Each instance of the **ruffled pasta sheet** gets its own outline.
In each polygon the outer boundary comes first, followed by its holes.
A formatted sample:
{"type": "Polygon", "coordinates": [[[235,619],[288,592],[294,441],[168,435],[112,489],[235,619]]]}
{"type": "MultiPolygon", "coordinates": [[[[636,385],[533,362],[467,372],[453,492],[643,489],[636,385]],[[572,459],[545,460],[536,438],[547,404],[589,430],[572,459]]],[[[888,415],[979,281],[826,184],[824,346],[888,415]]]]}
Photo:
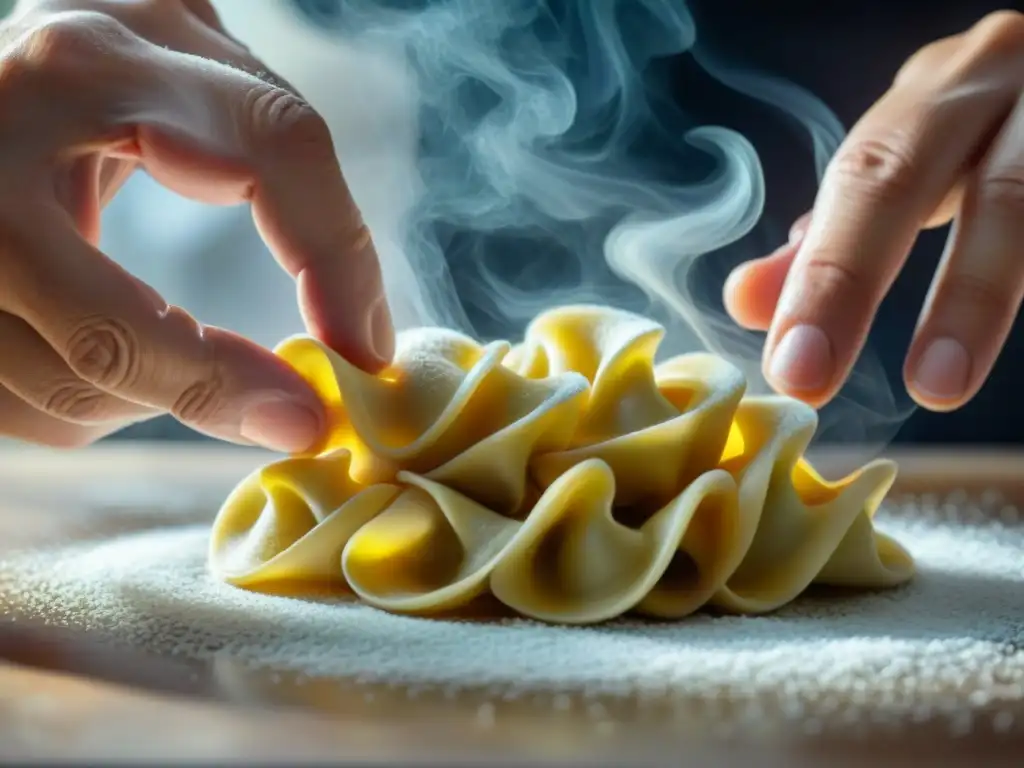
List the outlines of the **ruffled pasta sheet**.
{"type": "Polygon", "coordinates": [[[400,334],[394,365],[378,376],[365,374],[310,337],[284,341],[277,352],[303,375],[327,404],[331,422],[328,440],[311,455],[288,458],[263,467],[244,480],[227,499],[214,523],[208,560],[215,575],[238,587],[302,592],[314,584],[346,585],[367,603],[389,611],[423,614],[456,608],[488,592],[520,615],[558,623],[593,623],[632,611],[660,618],[681,618],[707,605],[742,614],[768,612],[794,599],[812,583],[875,588],[895,585],[912,577],[913,561],[899,544],[873,528],[872,516],[896,476],[893,462],[875,461],[836,483],[824,481],[802,457],[818,423],[813,409],[784,397],[744,397],[745,380],[734,366],[711,354],[686,354],[654,365],[663,328],[645,319],[608,308],[564,307],[537,317],[515,349],[503,341],[484,345],[451,330],[425,329],[400,334]]]}

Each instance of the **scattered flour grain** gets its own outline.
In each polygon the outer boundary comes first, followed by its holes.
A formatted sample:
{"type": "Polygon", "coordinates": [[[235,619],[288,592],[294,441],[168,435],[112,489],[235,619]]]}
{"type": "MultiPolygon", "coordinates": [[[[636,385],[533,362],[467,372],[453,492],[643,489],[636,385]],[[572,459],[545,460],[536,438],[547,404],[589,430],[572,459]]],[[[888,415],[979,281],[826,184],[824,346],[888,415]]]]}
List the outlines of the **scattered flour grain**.
{"type": "MultiPolygon", "coordinates": [[[[910,548],[920,571],[911,585],[892,591],[809,595],[776,614],[760,617],[695,616],[672,624],[627,620],[597,627],[561,628],[518,619],[478,622],[394,616],[344,599],[305,600],[257,594],[221,584],[206,574],[207,525],[188,525],[27,552],[0,561],[0,613],[87,630],[102,638],[167,655],[198,660],[230,659],[231,663],[314,679],[344,679],[363,686],[401,687],[414,697],[420,688],[441,690],[451,700],[463,689],[484,690],[498,702],[546,692],[549,711],[576,710],[575,697],[596,720],[611,720],[600,697],[627,697],[638,703],[669,700],[713,722],[735,717],[751,723],[773,718],[799,722],[809,734],[821,730],[825,722],[898,724],[945,719],[956,734],[975,727],[975,713],[986,712],[991,731],[1010,732],[1024,719],[1024,532],[1018,511],[991,493],[974,500],[961,496],[896,501],[879,516],[879,525],[910,548]]],[[[482,725],[493,721],[494,707],[477,712],[482,725]]]]}

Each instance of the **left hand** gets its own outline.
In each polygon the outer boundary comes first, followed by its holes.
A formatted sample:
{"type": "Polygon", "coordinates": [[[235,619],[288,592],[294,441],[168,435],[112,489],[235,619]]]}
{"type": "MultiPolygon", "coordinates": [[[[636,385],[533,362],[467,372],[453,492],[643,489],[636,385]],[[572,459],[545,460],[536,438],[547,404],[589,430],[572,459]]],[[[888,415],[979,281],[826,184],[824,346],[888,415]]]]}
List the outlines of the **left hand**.
{"type": "MultiPolygon", "coordinates": [[[[192,199],[216,205],[248,204],[257,230],[279,263],[294,278],[299,308],[308,331],[363,369],[376,373],[390,361],[394,340],[379,263],[369,233],[343,177],[328,125],[301,96],[267,69],[223,28],[210,0],[22,0],[0,24],[0,374],[0,435],[62,448],[85,445],[128,424],[168,412],[191,428],[216,438],[293,454],[318,443],[327,422],[323,404],[309,385],[277,355],[228,330],[206,326],[113,262],[99,248],[102,208],[138,166],[163,186],[192,199]]],[[[256,304],[267,299],[251,295],[224,299],[256,304]]]]}
{"type": "Polygon", "coordinates": [[[764,354],[764,374],[777,390],[819,407],[831,399],[849,376],[879,306],[906,259],[919,231],[955,221],[947,248],[933,282],[905,362],[904,377],[911,396],[923,407],[940,412],[959,408],[977,393],[992,369],[1024,297],[1024,15],[1007,10],[989,15],[966,32],[925,46],[903,65],[889,91],[856,124],[827,169],[812,212],[794,224],[789,243],[767,257],[742,265],[728,279],[725,305],[738,324],[768,333],[764,354]]]}

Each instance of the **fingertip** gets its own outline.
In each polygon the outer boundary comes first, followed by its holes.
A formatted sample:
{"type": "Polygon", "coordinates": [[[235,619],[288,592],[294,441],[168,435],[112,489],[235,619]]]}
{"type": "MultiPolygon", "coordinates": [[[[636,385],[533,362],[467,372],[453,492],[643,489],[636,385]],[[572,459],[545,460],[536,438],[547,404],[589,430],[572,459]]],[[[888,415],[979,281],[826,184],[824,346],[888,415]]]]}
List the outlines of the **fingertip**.
{"type": "Polygon", "coordinates": [[[371,345],[378,358],[384,365],[388,365],[393,360],[396,345],[395,330],[391,313],[386,297],[382,296],[371,311],[370,332],[371,345]]]}
{"type": "Polygon", "coordinates": [[[907,393],[917,406],[934,413],[949,413],[957,410],[969,402],[973,395],[972,393],[965,393],[955,397],[943,396],[923,388],[909,371],[904,372],[904,383],[907,393]]]}
{"type": "Polygon", "coordinates": [[[779,393],[802,401],[816,408],[825,405],[835,394],[836,360],[834,349],[828,336],[820,327],[800,324],[786,330],[774,348],[767,349],[763,365],[763,374],[770,385],[779,393]]]}
{"type": "Polygon", "coordinates": [[[788,244],[792,246],[796,246],[800,244],[804,238],[810,226],[812,212],[809,211],[798,218],[791,227],[788,234],[788,244]]]}
{"type": "Polygon", "coordinates": [[[767,327],[763,322],[763,318],[750,312],[749,281],[748,275],[749,269],[749,262],[735,268],[729,275],[723,287],[723,303],[727,312],[737,324],[747,330],[762,331],[767,327]]]}
{"type": "Polygon", "coordinates": [[[966,404],[967,400],[946,401],[934,400],[932,396],[922,392],[911,384],[907,384],[907,391],[913,401],[920,407],[928,411],[935,413],[949,413],[957,410],[961,407],[966,404]]]}
{"type": "Polygon", "coordinates": [[[283,397],[253,403],[243,411],[239,427],[239,435],[247,442],[270,450],[293,455],[303,454],[322,443],[326,420],[322,406],[312,406],[308,403],[283,397]]]}
{"type": "Polygon", "coordinates": [[[349,291],[347,296],[326,294],[326,280],[315,278],[307,268],[297,276],[298,300],[302,317],[309,332],[352,364],[369,373],[377,373],[389,365],[393,357],[395,341],[391,315],[386,299],[381,291],[372,291],[368,301],[364,292],[349,291]]]}
{"type": "Polygon", "coordinates": [[[287,454],[301,453],[322,442],[328,423],[327,408],[311,385],[283,358],[243,337],[221,328],[206,327],[205,336],[214,345],[223,383],[221,407],[202,410],[186,409],[176,415],[194,428],[218,438],[241,444],[256,445],[269,450],[287,454]]]}
{"type": "Polygon", "coordinates": [[[836,396],[836,389],[830,385],[816,389],[804,389],[794,386],[789,382],[776,376],[772,371],[770,361],[766,358],[762,365],[762,374],[770,387],[776,394],[799,401],[817,410],[827,405],[836,396]]]}
{"type": "Polygon", "coordinates": [[[942,413],[954,411],[966,403],[973,394],[971,387],[972,357],[962,343],[950,337],[938,337],[927,343],[919,353],[912,352],[908,357],[904,372],[904,381],[911,398],[921,407],[933,412],[942,413]]]}
{"type": "Polygon", "coordinates": [[[768,256],[747,262],[734,269],[725,282],[723,299],[726,309],[738,324],[750,330],[765,331],[770,327],[795,251],[792,246],[788,245],[768,256]]]}

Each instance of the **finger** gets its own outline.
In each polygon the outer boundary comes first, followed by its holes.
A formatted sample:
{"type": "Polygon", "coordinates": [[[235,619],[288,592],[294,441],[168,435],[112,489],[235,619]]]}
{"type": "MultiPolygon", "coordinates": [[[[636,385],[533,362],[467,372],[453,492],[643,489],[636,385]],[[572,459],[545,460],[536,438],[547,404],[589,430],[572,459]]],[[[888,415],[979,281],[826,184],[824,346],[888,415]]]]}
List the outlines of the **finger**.
{"type": "Polygon", "coordinates": [[[117,431],[128,424],[109,423],[100,425],[78,424],[62,420],[38,410],[4,387],[0,385],[0,436],[54,448],[69,449],[84,447],[104,437],[117,431]]]}
{"type": "Polygon", "coordinates": [[[958,33],[934,41],[924,46],[906,60],[900,68],[894,78],[894,84],[905,85],[915,82],[928,82],[936,70],[944,66],[961,51],[966,33],[958,33]]]}
{"type": "Polygon", "coordinates": [[[116,397],[169,412],[184,423],[204,433],[234,442],[255,443],[274,450],[298,454],[318,442],[324,421],[323,406],[298,374],[272,353],[230,332],[201,325],[184,311],[167,305],[152,288],[143,284],[80,238],[70,220],[51,202],[49,212],[44,201],[32,201],[36,215],[51,213],[48,226],[32,228],[18,239],[30,250],[0,266],[8,280],[0,289],[0,306],[23,318],[62,357],[79,378],[116,397]]]}
{"type": "Polygon", "coordinates": [[[745,263],[735,269],[726,281],[724,289],[724,303],[728,312],[739,325],[749,330],[767,331],[769,327],[791,265],[799,247],[799,243],[787,243],[768,256],[745,263]]]}
{"type": "Polygon", "coordinates": [[[247,46],[229,33],[224,25],[216,9],[209,0],[180,0],[176,2],[146,3],[126,5],[120,0],[106,0],[105,11],[125,24],[143,38],[163,47],[239,67],[251,74],[257,74],[261,68],[251,54],[247,46]]]}
{"type": "Polygon", "coordinates": [[[787,274],[809,224],[810,213],[800,217],[790,229],[788,242],[767,256],[747,262],[734,269],[725,283],[723,300],[726,310],[739,325],[749,330],[766,331],[769,327],[787,274]]]}
{"type": "MultiPolygon", "coordinates": [[[[768,331],[775,314],[790,268],[809,225],[810,214],[805,214],[792,226],[788,242],[769,255],[740,265],[731,272],[724,286],[724,303],[726,309],[737,324],[749,330],[768,331]]],[[[962,182],[958,182],[956,186],[946,197],[924,225],[923,230],[947,225],[959,209],[963,188],[962,182]]]]}
{"type": "Polygon", "coordinates": [[[1015,96],[1010,87],[973,88],[976,79],[987,72],[991,59],[961,56],[929,83],[911,81],[895,87],[856,125],[830,165],[815,203],[815,216],[787,276],[768,335],[765,351],[765,376],[779,390],[819,406],[830,400],[845,380],[863,346],[870,324],[919,232],[969,166],[981,143],[1012,105],[1015,96]]]}
{"type": "Polygon", "coordinates": [[[394,330],[384,291],[379,261],[370,233],[342,175],[329,129],[317,113],[292,91],[264,71],[259,77],[224,67],[214,78],[207,68],[182,59],[180,66],[188,68],[197,88],[205,84],[213,102],[224,104],[223,123],[239,127],[234,167],[223,165],[213,170],[207,162],[209,153],[224,154],[221,135],[208,130],[193,133],[194,145],[183,144],[178,136],[163,129],[174,121],[150,120],[151,128],[140,132],[140,158],[153,178],[183,195],[211,202],[233,202],[250,199],[257,229],[284,268],[296,279],[300,309],[308,329],[355,364],[374,372],[389,363],[394,351],[394,330]]]}
{"type": "Polygon", "coordinates": [[[801,243],[806,234],[811,222],[813,211],[808,211],[802,215],[792,224],[788,233],[788,242],[792,244],[797,244],[801,243]]]}
{"type": "Polygon", "coordinates": [[[157,410],[113,396],[82,380],[54,350],[30,325],[20,318],[5,312],[0,312],[0,385],[15,394],[34,408],[60,420],[88,425],[95,425],[114,422],[124,425],[158,415],[157,410]]]}
{"type": "Polygon", "coordinates": [[[922,229],[928,230],[944,226],[950,223],[960,210],[963,197],[966,177],[962,177],[951,190],[923,224],[922,229]]]}
{"type": "Polygon", "coordinates": [[[109,17],[79,13],[56,17],[16,50],[28,60],[19,104],[27,114],[50,110],[52,131],[19,148],[22,156],[45,158],[77,146],[84,152],[103,148],[103,140],[125,153],[133,147],[151,175],[175,191],[196,199],[229,204],[250,201],[257,227],[282,266],[297,280],[300,305],[309,330],[361,367],[377,371],[391,360],[394,338],[379,265],[372,240],[341,173],[329,131],[321,118],[294,93],[235,68],[149,44],[109,17]],[[125,125],[133,140],[125,143],[125,125]]]}
{"type": "MultiPolygon", "coordinates": [[[[268,71],[264,65],[252,56],[251,50],[247,44],[232,33],[224,24],[217,10],[210,0],[183,0],[186,8],[194,19],[221,39],[229,42],[231,50],[229,56],[234,57],[236,51],[242,52],[242,58],[234,61],[217,57],[211,57],[219,61],[239,66],[245,71],[258,76],[262,73],[268,71]]],[[[175,49],[199,55],[204,55],[200,52],[194,51],[184,46],[175,49]]],[[[278,84],[284,85],[284,81],[275,76],[278,84]]],[[[204,34],[202,38],[206,39],[208,36],[204,34]]],[[[291,86],[284,86],[294,90],[291,86]]]]}
{"type": "Polygon", "coordinates": [[[909,392],[920,405],[933,410],[949,410],[960,406],[974,396],[990,372],[1019,311],[1024,293],[1024,263],[1021,259],[1020,243],[1024,241],[1024,98],[1004,126],[988,157],[976,171],[964,197],[963,206],[924,308],[905,364],[905,377],[909,392]]]}

